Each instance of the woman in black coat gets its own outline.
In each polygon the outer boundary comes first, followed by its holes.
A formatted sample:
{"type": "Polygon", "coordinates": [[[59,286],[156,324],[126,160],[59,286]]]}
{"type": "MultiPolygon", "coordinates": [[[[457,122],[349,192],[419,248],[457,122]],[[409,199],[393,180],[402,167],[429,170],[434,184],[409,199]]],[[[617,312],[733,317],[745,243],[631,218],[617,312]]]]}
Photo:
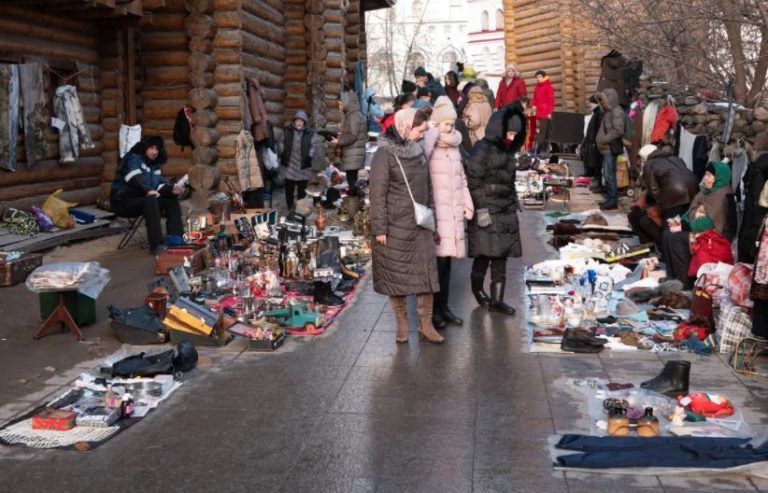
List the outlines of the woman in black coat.
{"type": "Polygon", "coordinates": [[[522,251],[517,214],[519,205],[515,187],[516,165],[514,155],[522,146],[525,141],[525,118],[522,106],[517,101],[493,114],[486,128],[485,137],[476,143],[469,158],[466,171],[469,189],[475,208],[475,216],[468,226],[469,257],[474,258],[471,277],[472,292],[479,304],[488,307],[490,311],[514,315],[515,309],[503,302],[506,278],[506,258],[510,256],[521,257],[522,251]],[[491,298],[483,290],[485,274],[490,264],[491,270],[491,298]]]}
{"type": "Polygon", "coordinates": [[[768,152],[764,151],[754,162],[749,165],[743,178],[743,184],[745,196],[743,204],[744,209],[738,235],[738,262],[754,263],[757,248],[756,243],[758,233],[768,209],[759,204],[759,198],[768,178],[768,152]]]}

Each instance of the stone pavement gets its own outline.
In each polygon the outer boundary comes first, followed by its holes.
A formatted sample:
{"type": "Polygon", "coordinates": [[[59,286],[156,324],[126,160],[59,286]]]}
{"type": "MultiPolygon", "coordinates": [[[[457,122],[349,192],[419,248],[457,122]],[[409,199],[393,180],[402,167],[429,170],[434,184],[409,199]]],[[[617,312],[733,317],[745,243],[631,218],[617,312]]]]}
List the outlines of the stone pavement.
{"type": "MultiPolygon", "coordinates": [[[[659,372],[664,360],[678,354],[551,355],[526,353],[522,316],[507,318],[477,308],[468,288],[469,260],[455,263],[451,293],[453,310],[465,319],[464,327],[446,329],[446,344],[437,346],[417,341],[413,312],[410,344],[394,344],[394,319],[385,298],[374,293],[369,281],[364,282],[357,297],[325,335],[302,340],[292,339],[279,352],[267,354],[224,350],[203,351],[200,368],[189,375],[189,381],[152,415],[92,452],[42,451],[0,446],[0,477],[3,491],[118,491],[379,492],[599,492],[768,491],[768,482],[743,478],[665,477],[599,475],[553,471],[546,445],[549,434],[589,431],[584,399],[568,387],[567,378],[598,377],[613,381],[637,383],[659,372]]],[[[20,296],[27,305],[24,310],[7,295],[0,304],[8,324],[1,331],[0,369],[4,378],[0,406],[20,401],[25,409],[75,376],[75,368],[117,347],[103,323],[86,330],[86,337],[102,339],[91,345],[76,342],[66,333],[31,341],[36,301],[19,288],[2,292],[20,296]],[[48,360],[55,370],[45,371],[48,360]],[[24,394],[38,392],[35,399],[24,394]]],[[[739,377],[718,357],[683,356],[693,362],[692,381],[694,388],[723,392],[742,407],[750,423],[768,425],[768,385],[739,377]]],[[[136,303],[152,271],[147,253],[134,249],[120,256],[105,254],[103,262],[113,269],[113,281],[99,307],[108,300],[136,303]]],[[[522,266],[553,256],[545,242],[541,212],[526,212],[521,216],[525,257],[508,262],[508,300],[522,306],[522,266]]]]}

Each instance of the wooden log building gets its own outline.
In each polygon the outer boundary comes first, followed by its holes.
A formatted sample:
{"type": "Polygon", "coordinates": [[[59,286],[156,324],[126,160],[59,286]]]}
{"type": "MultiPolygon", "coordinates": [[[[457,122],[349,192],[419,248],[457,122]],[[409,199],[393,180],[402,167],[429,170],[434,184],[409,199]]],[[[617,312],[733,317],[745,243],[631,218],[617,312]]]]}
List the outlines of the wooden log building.
{"type": "Polygon", "coordinates": [[[315,127],[338,127],[342,117],[335,103],[345,83],[353,84],[355,63],[366,58],[364,11],[390,7],[396,0],[5,0],[0,3],[0,63],[43,62],[49,114],[53,115],[53,90],[62,83],[76,86],[95,148],[82,150],[74,164],[59,164],[57,133],[51,126],[47,133],[47,157],[31,166],[25,163],[23,131],[19,131],[16,172],[0,170],[0,208],[39,205],[53,190],[64,188],[64,198],[87,205],[109,195],[110,183],[119,164],[119,126],[141,124],[142,135],[159,134],[165,137],[169,158],[163,169],[166,176],[181,176],[195,167],[209,174],[235,175],[235,141],[243,125],[244,78],[256,77],[260,83],[270,122],[281,128],[298,108],[307,111],[315,127]],[[196,150],[182,149],[171,139],[177,112],[188,103],[195,108],[192,138],[196,150]]]}
{"type": "Polygon", "coordinates": [[[557,111],[583,111],[586,107],[586,100],[595,92],[600,75],[600,64],[602,56],[608,51],[604,48],[589,46],[579,42],[579,31],[590,28],[578,21],[574,14],[568,10],[565,3],[557,0],[504,0],[505,34],[505,52],[506,62],[516,63],[528,79],[527,84],[530,89],[536,84],[534,75],[537,70],[544,70],[549,76],[555,89],[556,107],[557,111]]]}

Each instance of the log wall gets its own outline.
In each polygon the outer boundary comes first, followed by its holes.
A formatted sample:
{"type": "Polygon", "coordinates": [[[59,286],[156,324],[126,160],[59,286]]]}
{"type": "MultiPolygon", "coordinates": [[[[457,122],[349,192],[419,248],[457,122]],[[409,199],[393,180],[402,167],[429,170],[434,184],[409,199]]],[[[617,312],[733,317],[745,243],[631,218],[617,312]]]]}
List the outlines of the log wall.
{"type": "MultiPolygon", "coordinates": [[[[19,131],[16,172],[0,171],[0,208],[32,203],[41,204],[47,195],[59,188],[65,189],[64,198],[84,204],[94,203],[98,197],[100,177],[103,169],[104,130],[101,124],[101,114],[103,103],[100,92],[101,71],[99,50],[101,45],[98,30],[86,22],[42,14],[35,9],[0,5],[0,61],[7,63],[46,62],[53,67],[67,67],[58,71],[65,75],[80,71],[80,75],[67,82],[77,88],[86,120],[95,145],[93,149],[81,150],[79,159],[72,165],[59,165],[58,134],[54,129],[47,132],[47,157],[28,168],[24,148],[23,131],[19,131]]],[[[44,69],[44,80],[49,94],[53,94],[55,79],[50,71],[44,69]]],[[[53,97],[48,102],[49,114],[53,114],[53,97]]]]}
{"type": "Polygon", "coordinates": [[[555,89],[556,108],[561,111],[583,111],[586,106],[586,100],[596,89],[600,68],[601,49],[597,47],[585,46],[575,41],[579,36],[580,31],[589,27],[582,24],[557,0],[504,0],[505,28],[505,45],[506,61],[517,64],[522,72],[530,90],[536,85],[534,74],[538,70],[546,71],[555,89]]]}

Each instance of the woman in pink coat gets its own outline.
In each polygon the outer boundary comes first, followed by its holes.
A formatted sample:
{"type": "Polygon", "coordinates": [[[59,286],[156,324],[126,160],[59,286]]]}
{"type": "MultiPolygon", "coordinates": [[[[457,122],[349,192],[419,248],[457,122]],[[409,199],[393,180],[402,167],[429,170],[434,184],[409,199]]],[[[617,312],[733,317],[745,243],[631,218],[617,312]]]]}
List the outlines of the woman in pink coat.
{"type": "Polygon", "coordinates": [[[429,167],[432,184],[438,230],[440,241],[436,248],[440,291],[434,295],[433,325],[437,328],[445,327],[449,323],[461,326],[463,320],[452,313],[448,306],[451,264],[451,258],[466,258],[465,225],[464,220],[472,219],[474,212],[472,200],[469,192],[459,149],[462,137],[454,127],[457,115],[453,105],[448,96],[437,97],[430,119],[434,126],[426,134],[424,140],[425,153],[429,160],[429,167]]]}

